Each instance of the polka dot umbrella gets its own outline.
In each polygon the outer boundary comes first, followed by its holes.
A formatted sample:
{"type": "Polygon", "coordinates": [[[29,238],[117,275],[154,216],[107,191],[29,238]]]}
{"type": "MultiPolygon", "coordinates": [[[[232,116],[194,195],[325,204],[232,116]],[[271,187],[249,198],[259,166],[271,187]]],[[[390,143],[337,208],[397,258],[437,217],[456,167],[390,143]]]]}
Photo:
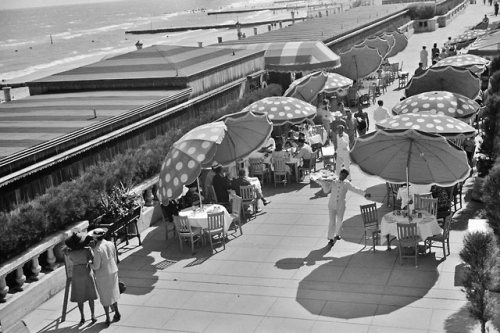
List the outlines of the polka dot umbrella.
{"type": "Polygon", "coordinates": [[[223,141],[226,133],[226,125],[220,121],[199,126],[186,133],[183,137],[173,144],[165,159],[160,171],[159,184],[159,197],[162,202],[167,203],[169,199],[173,199],[182,194],[183,185],[193,183],[201,173],[202,164],[206,162],[211,161],[217,150],[217,145],[223,141]]]}
{"type": "Polygon", "coordinates": [[[409,97],[420,93],[432,91],[447,91],[460,94],[472,99],[474,99],[479,93],[481,85],[481,81],[478,76],[467,69],[459,67],[449,66],[439,68],[430,67],[421,74],[413,76],[406,88],[405,95],[409,97]]]}
{"type": "Polygon", "coordinates": [[[479,104],[472,100],[462,95],[445,91],[431,91],[418,94],[407,98],[395,105],[392,110],[392,113],[396,115],[401,114],[406,114],[422,112],[427,112],[441,115],[445,115],[457,118],[467,118],[469,117],[479,110],[479,104]]]}
{"type": "Polygon", "coordinates": [[[266,114],[274,126],[279,126],[287,123],[292,124],[297,124],[301,123],[305,120],[310,119],[312,120],[316,115],[316,107],[308,103],[293,97],[278,96],[276,97],[268,97],[255,102],[248,106],[243,111],[250,111],[256,114],[266,114]]]}
{"type": "Polygon", "coordinates": [[[486,31],[484,30],[469,30],[459,35],[451,41],[450,45],[456,45],[457,49],[460,49],[468,45],[473,42],[479,37],[485,35],[486,31]]]}
{"type": "Polygon", "coordinates": [[[442,115],[432,114],[425,112],[413,113],[394,116],[379,122],[375,125],[379,129],[413,129],[422,131],[428,133],[432,133],[441,135],[451,139],[461,135],[469,136],[474,135],[475,129],[464,122],[448,116],[442,115]]]}
{"type": "Polygon", "coordinates": [[[294,81],[286,91],[285,90],[284,96],[289,97],[294,97],[307,102],[310,103],[314,102],[319,93],[324,93],[327,95],[334,95],[345,96],[347,93],[347,89],[354,84],[352,80],[336,73],[320,72],[314,72],[294,81]]]}
{"type": "Polygon", "coordinates": [[[482,57],[470,54],[462,54],[460,55],[452,56],[442,59],[432,66],[436,68],[449,66],[453,66],[466,68],[470,70],[477,75],[480,75],[485,69],[489,65],[490,61],[482,57]]]}

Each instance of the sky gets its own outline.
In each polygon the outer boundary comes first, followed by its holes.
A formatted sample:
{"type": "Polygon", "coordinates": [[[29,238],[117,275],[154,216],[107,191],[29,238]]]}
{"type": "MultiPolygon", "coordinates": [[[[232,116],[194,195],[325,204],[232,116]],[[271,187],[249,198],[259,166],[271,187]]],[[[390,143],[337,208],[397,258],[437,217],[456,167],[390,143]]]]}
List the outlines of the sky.
{"type": "Polygon", "coordinates": [[[118,0],[0,0],[0,10],[5,9],[29,8],[40,7],[44,7],[64,5],[81,4],[85,4],[99,2],[120,1],[118,0]]]}

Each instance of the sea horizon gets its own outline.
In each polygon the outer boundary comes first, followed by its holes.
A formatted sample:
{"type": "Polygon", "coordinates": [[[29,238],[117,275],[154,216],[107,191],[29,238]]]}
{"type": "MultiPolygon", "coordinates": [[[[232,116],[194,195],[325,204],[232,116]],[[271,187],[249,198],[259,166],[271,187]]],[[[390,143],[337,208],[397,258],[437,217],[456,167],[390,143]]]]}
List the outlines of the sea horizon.
{"type": "MultiPolygon", "coordinates": [[[[289,18],[291,14],[287,10],[275,11],[268,10],[264,11],[222,15],[206,15],[207,10],[264,6],[273,6],[273,0],[236,1],[228,0],[185,0],[181,2],[174,0],[150,0],[146,2],[139,0],[117,0],[109,2],[30,8],[0,9],[0,20],[5,24],[0,31],[0,80],[3,84],[28,81],[66,70],[95,62],[107,57],[135,50],[135,42],[140,41],[144,47],[160,44],[198,46],[198,42],[202,42],[204,46],[217,43],[217,37],[221,37],[225,40],[237,39],[236,31],[232,29],[191,30],[177,33],[137,35],[125,34],[125,31],[199,25],[218,25],[239,22],[250,22],[289,18]]],[[[248,35],[254,31],[251,27],[241,30],[248,35]]],[[[257,28],[259,34],[268,30],[262,26],[257,28]]],[[[305,9],[300,15],[306,15],[305,9]]]]}

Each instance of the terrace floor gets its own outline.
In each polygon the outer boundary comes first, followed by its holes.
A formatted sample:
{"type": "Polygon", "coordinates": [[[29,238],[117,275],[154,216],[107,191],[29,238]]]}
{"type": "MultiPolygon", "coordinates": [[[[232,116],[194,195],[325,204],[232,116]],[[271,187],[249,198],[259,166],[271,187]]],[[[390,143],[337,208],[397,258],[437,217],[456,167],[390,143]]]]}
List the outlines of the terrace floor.
{"type": "MultiPolygon", "coordinates": [[[[243,235],[235,232],[225,248],[212,256],[209,246],[199,249],[193,257],[186,248],[181,254],[177,239],[165,240],[164,226],[153,226],[143,233],[143,247],[129,246],[121,249],[120,277],[129,287],[119,302],[123,318],[106,329],[102,307],[96,306],[98,321],[95,325],[78,327],[79,315],[75,304],[71,303],[66,321],[60,324],[63,291],[23,318],[32,332],[247,332],[480,332],[479,326],[468,316],[465,297],[458,283],[458,270],[461,263],[458,255],[467,226],[467,219],[472,217],[476,203],[468,202],[463,210],[456,214],[451,233],[451,255],[442,261],[440,252],[419,257],[418,268],[410,261],[401,266],[397,260],[398,250],[385,251],[385,245],[379,246],[376,253],[363,246],[363,229],[358,205],[371,202],[356,194],[348,193],[343,236],[331,249],[327,246],[326,234],[328,221],[327,198],[310,199],[317,190],[304,183],[281,187],[263,186],[266,197],[272,201],[258,216],[243,225],[243,235]]],[[[455,36],[482,19],[485,13],[492,14],[494,8],[479,4],[471,5],[448,26],[431,33],[412,35],[407,49],[391,61],[403,62],[403,69],[412,73],[417,66],[421,45],[431,46],[435,42],[441,46],[449,36],[455,36]]],[[[368,189],[379,208],[379,216],[387,212],[384,180],[364,175],[354,164],[351,168],[353,185],[368,189]]],[[[391,109],[402,94],[394,83],[382,98],[391,109]]],[[[500,315],[490,325],[490,332],[500,332],[500,315]]],[[[371,117],[372,106],[367,110],[371,117]]],[[[86,307],[87,318],[91,317],[86,307]]]]}

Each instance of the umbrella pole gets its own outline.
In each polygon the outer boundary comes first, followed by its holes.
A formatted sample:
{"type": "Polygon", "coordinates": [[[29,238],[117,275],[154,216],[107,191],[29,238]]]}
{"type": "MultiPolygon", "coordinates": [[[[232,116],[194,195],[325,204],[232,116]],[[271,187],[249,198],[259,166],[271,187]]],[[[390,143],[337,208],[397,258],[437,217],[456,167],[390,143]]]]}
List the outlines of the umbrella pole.
{"type": "Polygon", "coordinates": [[[197,185],[198,193],[200,204],[200,208],[202,208],[202,199],[201,192],[200,188],[199,177],[197,177],[197,185]]]}
{"type": "MultiPolygon", "coordinates": [[[[408,155],[406,169],[406,177],[407,193],[409,202],[410,200],[414,201],[410,198],[410,192],[409,185],[410,187],[409,180],[409,168],[411,156],[411,152],[412,148],[413,140],[411,140],[408,152],[408,155]]],[[[408,216],[410,216],[410,204],[408,204],[407,207],[408,212],[408,216]]]]}

